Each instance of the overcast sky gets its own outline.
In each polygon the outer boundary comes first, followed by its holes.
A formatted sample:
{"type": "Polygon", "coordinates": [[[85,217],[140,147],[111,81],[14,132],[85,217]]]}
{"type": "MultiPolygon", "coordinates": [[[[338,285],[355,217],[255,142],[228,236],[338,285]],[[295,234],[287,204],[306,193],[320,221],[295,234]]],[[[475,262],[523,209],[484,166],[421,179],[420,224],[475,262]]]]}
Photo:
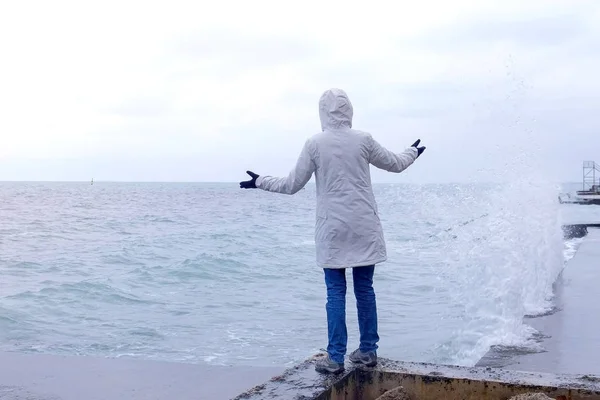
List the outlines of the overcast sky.
{"type": "Polygon", "coordinates": [[[462,182],[510,178],[535,168],[552,181],[580,181],[582,160],[600,160],[600,2],[571,0],[485,1],[480,0],[359,2],[341,1],[96,1],[24,1],[1,2],[0,18],[0,180],[90,180],[145,181],[238,181],[246,178],[246,168],[261,174],[286,175],[293,166],[305,139],[319,131],[318,100],[323,91],[334,86],[346,90],[354,106],[354,128],[369,131],[384,146],[400,152],[419,137],[428,148],[415,165],[401,175],[374,172],[374,180],[392,182],[462,182]]]}

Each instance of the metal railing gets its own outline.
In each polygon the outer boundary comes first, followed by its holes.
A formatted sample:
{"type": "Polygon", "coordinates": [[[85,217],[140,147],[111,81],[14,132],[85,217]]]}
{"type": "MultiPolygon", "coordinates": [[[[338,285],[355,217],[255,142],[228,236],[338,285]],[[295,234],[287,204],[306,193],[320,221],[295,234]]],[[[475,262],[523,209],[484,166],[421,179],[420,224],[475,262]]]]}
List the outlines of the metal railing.
{"type": "Polygon", "coordinates": [[[583,185],[582,190],[585,191],[592,190],[596,191],[600,191],[600,165],[599,165],[593,161],[583,161],[583,185]]]}

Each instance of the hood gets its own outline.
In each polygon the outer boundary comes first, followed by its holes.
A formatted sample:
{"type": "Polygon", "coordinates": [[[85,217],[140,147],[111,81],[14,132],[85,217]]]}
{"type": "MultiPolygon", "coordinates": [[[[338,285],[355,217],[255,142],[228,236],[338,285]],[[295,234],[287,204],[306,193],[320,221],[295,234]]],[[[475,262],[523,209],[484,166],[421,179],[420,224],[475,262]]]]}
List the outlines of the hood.
{"type": "Polygon", "coordinates": [[[331,129],[352,128],[353,107],[347,95],[343,90],[334,88],[324,92],[319,101],[319,113],[322,130],[331,129]]]}

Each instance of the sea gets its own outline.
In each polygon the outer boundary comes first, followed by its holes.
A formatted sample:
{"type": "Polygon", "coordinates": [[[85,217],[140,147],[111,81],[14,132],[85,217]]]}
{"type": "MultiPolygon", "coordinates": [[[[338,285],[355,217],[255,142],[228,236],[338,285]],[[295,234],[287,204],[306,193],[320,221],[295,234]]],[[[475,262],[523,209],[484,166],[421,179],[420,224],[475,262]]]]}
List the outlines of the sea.
{"type": "MultiPolygon", "coordinates": [[[[158,360],[210,365],[255,366],[291,366],[327,346],[324,275],[315,263],[314,228],[316,197],[314,183],[292,196],[242,189],[235,183],[142,183],[74,182],[62,183],[0,182],[0,351],[158,360]]],[[[535,181],[519,180],[503,184],[374,184],[387,245],[388,261],[377,266],[375,276],[379,323],[379,356],[401,360],[473,366],[494,346],[533,350],[539,345],[535,330],[527,325],[525,317],[553,313],[553,283],[576,251],[581,239],[564,240],[561,225],[576,222],[600,222],[600,207],[559,204],[557,195],[577,189],[574,185],[558,185],[535,181]]],[[[351,277],[348,273],[347,319],[350,351],[358,345],[358,329],[351,277]]]]}

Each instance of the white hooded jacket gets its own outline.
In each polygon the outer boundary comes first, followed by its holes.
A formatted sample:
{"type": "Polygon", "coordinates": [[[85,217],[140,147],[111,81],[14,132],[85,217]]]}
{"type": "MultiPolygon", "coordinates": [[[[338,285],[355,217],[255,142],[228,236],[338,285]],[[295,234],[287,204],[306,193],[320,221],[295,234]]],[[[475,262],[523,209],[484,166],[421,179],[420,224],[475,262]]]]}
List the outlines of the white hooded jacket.
{"type": "Polygon", "coordinates": [[[418,151],[415,147],[410,147],[400,154],[396,154],[386,149],[376,142],[370,134],[352,129],[353,107],[346,93],[340,89],[332,89],[326,91],[320,98],[319,109],[322,131],[306,141],[295,167],[287,177],[260,176],[256,182],[257,188],[267,191],[293,195],[304,187],[315,173],[317,199],[315,237],[317,265],[322,268],[347,268],[373,265],[386,261],[387,257],[383,232],[374,195],[372,189],[369,165],[391,172],[401,173],[417,159],[418,151]]]}

